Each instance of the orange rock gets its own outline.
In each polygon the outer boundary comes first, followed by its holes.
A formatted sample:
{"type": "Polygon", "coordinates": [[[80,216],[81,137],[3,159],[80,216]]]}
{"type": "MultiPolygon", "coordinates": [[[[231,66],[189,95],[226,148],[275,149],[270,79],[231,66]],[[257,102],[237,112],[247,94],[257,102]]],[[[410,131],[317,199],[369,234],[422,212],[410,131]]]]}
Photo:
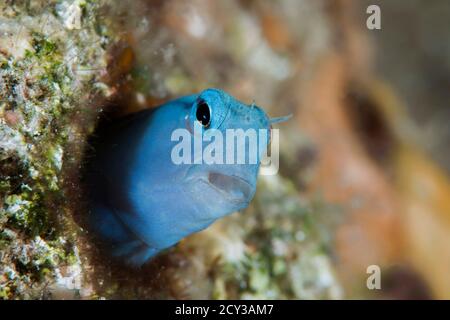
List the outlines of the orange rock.
{"type": "Polygon", "coordinates": [[[346,285],[350,287],[354,285],[366,286],[357,276],[365,276],[368,265],[375,264],[382,266],[390,264],[398,258],[401,241],[398,232],[398,213],[399,209],[395,190],[385,173],[367,153],[357,135],[349,118],[349,113],[345,106],[344,95],[348,81],[344,61],[339,55],[330,55],[324,59],[316,74],[307,86],[298,117],[300,126],[310,135],[317,145],[319,155],[316,167],[317,173],[310,188],[311,193],[321,192],[327,201],[340,205],[348,215],[347,221],[338,229],[336,237],[336,248],[339,266],[346,285]]]}
{"type": "Polygon", "coordinates": [[[277,50],[287,50],[292,44],[288,29],[287,27],[280,18],[281,17],[268,13],[262,14],[262,30],[264,35],[268,41],[271,47],[277,50]]]}
{"type": "Polygon", "coordinates": [[[444,173],[422,153],[412,148],[405,147],[400,149],[395,158],[398,188],[402,197],[402,223],[405,230],[405,253],[408,259],[427,281],[431,287],[436,297],[440,299],[450,299],[450,189],[450,184],[444,173]]]}

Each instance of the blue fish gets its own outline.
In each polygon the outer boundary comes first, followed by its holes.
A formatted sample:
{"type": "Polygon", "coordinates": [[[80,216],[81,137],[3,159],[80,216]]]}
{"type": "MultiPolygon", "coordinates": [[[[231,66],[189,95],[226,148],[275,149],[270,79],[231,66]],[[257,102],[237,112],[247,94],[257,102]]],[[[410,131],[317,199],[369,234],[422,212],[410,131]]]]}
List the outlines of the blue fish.
{"type": "Polygon", "coordinates": [[[201,150],[196,150],[194,139],[189,140],[189,150],[184,150],[187,154],[191,153],[191,163],[175,163],[172,153],[181,140],[173,140],[173,134],[178,129],[184,129],[192,139],[199,131],[201,138],[209,132],[220,132],[225,138],[227,129],[271,129],[271,123],[284,121],[285,118],[270,119],[262,109],[254,105],[248,106],[219,89],[208,89],[198,94],[182,97],[151,110],[145,110],[129,117],[100,137],[96,145],[95,154],[89,165],[88,182],[90,197],[89,227],[111,248],[112,255],[132,266],[140,266],[163,250],[169,248],[184,238],[206,228],[218,219],[248,206],[255,193],[257,178],[261,157],[269,142],[270,133],[263,142],[259,138],[256,161],[232,164],[222,163],[206,163],[196,161],[209,142],[201,139],[201,150]]]}

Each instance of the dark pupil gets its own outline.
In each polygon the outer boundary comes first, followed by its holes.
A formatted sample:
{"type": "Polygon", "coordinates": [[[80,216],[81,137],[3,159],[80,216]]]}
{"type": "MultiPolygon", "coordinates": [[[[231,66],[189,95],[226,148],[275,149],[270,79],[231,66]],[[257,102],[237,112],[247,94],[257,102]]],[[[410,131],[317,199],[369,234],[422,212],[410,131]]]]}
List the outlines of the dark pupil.
{"type": "Polygon", "coordinates": [[[209,126],[210,122],[210,110],[206,102],[202,101],[200,101],[197,108],[196,115],[197,120],[204,126],[206,127],[209,126]]]}

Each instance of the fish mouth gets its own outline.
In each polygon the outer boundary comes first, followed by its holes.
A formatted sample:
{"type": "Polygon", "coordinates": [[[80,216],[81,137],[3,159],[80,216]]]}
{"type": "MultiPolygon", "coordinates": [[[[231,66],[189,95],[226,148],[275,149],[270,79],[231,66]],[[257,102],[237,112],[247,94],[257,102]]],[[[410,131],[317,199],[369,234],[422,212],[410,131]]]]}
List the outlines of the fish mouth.
{"type": "Polygon", "coordinates": [[[209,172],[207,176],[207,183],[215,189],[224,195],[228,200],[239,203],[248,201],[251,197],[252,193],[252,189],[250,183],[246,180],[238,176],[232,175],[228,175],[222,174],[218,172],[209,172]]]}

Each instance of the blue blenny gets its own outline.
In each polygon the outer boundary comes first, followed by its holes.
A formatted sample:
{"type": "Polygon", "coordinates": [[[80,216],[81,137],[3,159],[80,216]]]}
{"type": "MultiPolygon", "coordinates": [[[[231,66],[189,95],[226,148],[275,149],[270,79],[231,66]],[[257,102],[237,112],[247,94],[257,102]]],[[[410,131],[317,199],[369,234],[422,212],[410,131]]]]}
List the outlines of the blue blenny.
{"type": "MultiPolygon", "coordinates": [[[[238,101],[224,91],[217,89],[207,89],[199,94],[189,95],[169,102],[155,109],[143,111],[131,116],[115,129],[100,138],[96,148],[95,155],[90,164],[88,179],[90,202],[89,226],[94,232],[98,236],[112,248],[111,254],[131,266],[140,266],[163,250],[172,246],[185,237],[204,229],[218,219],[238,210],[246,208],[255,194],[257,177],[262,153],[258,150],[257,164],[176,164],[172,161],[171,154],[173,147],[179,142],[171,140],[171,136],[175,129],[184,128],[193,133],[194,124],[201,125],[204,132],[213,128],[221,131],[225,137],[225,129],[271,129],[271,123],[283,121],[287,118],[269,118],[262,109],[254,105],[248,106],[238,101]]],[[[266,148],[269,141],[265,141],[262,146],[266,148]]]]}

